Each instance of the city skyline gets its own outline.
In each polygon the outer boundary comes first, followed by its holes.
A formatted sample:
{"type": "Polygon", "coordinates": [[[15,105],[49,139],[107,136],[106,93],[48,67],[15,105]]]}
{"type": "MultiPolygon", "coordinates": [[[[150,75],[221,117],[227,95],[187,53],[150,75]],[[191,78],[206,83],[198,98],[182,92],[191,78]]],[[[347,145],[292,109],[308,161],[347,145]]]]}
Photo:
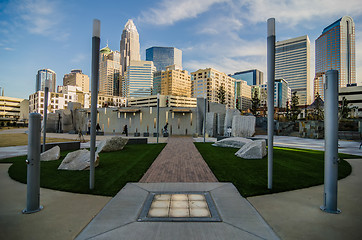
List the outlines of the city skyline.
{"type": "Polygon", "coordinates": [[[276,40],[280,41],[308,34],[311,42],[311,55],[310,78],[314,78],[314,41],[322,32],[324,28],[345,15],[351,16],[355,22],[356,38],[356,58],[357,82],[361,85],[362,75],[362,48],[361,44],[362,22],[362,12],[357,1],[348,1],[341,3],[337,1],[289,1],[281,5],[276,1],[233,1],[229,0],[169,1],[164,0],[155,2],[140,1],[136,3],[128,2],[105,1],[100,4],[96,1],[80,1],[74,2],[39,0],[4,1],[0,5],[0,22],[0,86],[4,88],[6,96],[26,98],[33,92],[37,70],[45,68],[53,69],[58,76],[57,85],[61,85],[62,77],[73,69],[82,69],[84,74],[90,76],[91,56],[91,31],[93,18],[98,18],[101,22],[101,49],[109,43],[110,50],[118,51],[123,28],[128,19],[133,19],[139,33],[141,61],[145,59],[145,49],[155,46],[175,47],[183,51],[183,68],[189,72],[211,67],[230,74],[251,69],[258,69],[266,73],[266,19],[272,17],[276,17],[276,40]],[[19,89],[19,85],[28,87],[19,89]]]}

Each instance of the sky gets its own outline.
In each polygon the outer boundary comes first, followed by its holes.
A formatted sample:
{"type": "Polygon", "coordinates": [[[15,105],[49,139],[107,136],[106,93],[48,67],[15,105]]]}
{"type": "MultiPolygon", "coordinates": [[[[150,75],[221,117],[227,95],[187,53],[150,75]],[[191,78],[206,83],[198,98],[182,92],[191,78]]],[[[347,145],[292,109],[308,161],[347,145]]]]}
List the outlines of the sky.
{"type": "Polygon", "coordinates": [[[77,0],[73,1],[59,0],[0,0],[0,87],[5,88],[5,96],[24,98],[35,92],[35,82],[37,71],[44,68],[52,69],[57,75],[57,85],[62,85],[64,75],[75,69],[81,69],[90,77],[91,67],[92,22],[95,18],[101,20],[101,48],[108,44],[111,49],[119,51],[121,33],[128,19],[133,19],[140,37],[141,59],[145,61],[145,49],[154,46],[176,47],[183,51],[183,68],[190,72],[203,68],[211,67],[228,74],[251,69],[260,69],[266,78],[266,57],[267,19],[272,17],[276,18],[276,40],[279,41],[301,36],[308,35],[311,42],[311,79],[314,79],[314,40],[319,37],[325,27],[345,15],[351,16],[355,22],[357,83],[362,85],[362,9],[360,0],[197,0],[117,0],[77,0]]]}

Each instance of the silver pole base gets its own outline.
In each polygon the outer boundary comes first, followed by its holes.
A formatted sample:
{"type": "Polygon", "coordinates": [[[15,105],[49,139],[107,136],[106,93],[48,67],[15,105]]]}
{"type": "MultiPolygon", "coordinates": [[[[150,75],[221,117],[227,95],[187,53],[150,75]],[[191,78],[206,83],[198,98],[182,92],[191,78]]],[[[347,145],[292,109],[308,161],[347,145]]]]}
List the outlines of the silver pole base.
{"type": "Polygon", "coordinates": [[[330,213],[337,214],[341,213],[341,210],[337,208],[337,210],[331,210],[326,208],[328,207],[324,206],[320,206],[320,209],[325,212],[330,213]]]}
{"type": "Polygon", "coordinates": [[[40,207],[38,209],[29,211],[26,209],[22,210],[22,213],[25,214],[29,214],[38,212],[42,210],[43,208],[43,207],[41,204],[40,207]]]}

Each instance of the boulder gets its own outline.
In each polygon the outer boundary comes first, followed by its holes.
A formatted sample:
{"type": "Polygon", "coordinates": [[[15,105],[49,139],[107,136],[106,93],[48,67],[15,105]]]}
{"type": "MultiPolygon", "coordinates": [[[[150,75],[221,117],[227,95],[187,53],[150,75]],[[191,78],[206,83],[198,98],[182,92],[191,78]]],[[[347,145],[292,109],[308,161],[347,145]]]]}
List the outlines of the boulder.
{"type": "Polygon", "coordinates": [[[234,154],[237,156],[246,159],[262,159],[267,154],[266,149],[266,144],[265,140],[257,140],[255,141],[254,141],[247,143],[234,154]]]}
{"type": "Polygon", "coordinates": [[[116,136],[113,136],[115,137],[105,139],[100,142],[97,148],[97,153],[104,152],[110,152],[122,150],[127,143],[128,141],[128,139],[116,136]]]}
{"type": "Polygon", "coordinates": [[[212,145],[212,146],[221,147],[241,148],[242,147],[247,143],[249,143],[253,141],[251,140],[246,138],[238,137],[230,137],[232,138],[227,138],[220,140],[213,144],[212,145]]]}
{"type": "Polygon", "coordinates": [[[56,146],[52,148],[42,153],[41,153],[40,157],[40,161],[47,161],[58,160],[60,157],[60,147],[58,146],[56,146]]]}
{"type": "MultiPolygon", "coordinates": [[[[58,170],[89,170],[90,164],[90,151],[89,151],[85,149],[81,149],[73,152],[68,153],[58,168],[58,170]]],[[[96,152],[95,166],[96,168],[99,164],[99,157],[97,153],[96,152]]]]}
{"type": "Polygon", "coordinates": [[[232,136],[237,137],[251,137],[254,135],[255,131],[255,126],[256,118],[253,116],[245,116],[237,115],[233,117],[232,126],[232,136]]]}

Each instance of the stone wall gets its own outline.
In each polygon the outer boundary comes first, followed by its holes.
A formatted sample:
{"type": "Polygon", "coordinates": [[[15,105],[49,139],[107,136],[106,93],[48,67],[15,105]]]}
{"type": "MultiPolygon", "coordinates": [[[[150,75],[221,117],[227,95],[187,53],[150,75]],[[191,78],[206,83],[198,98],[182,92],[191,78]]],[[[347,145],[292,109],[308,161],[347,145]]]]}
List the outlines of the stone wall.
{"type": "Polygon", "coordinates": [[[236,115],[233,117],[232,126],[232,136],[237,137],[251,137],[254,135],[255,131],[255,126],[256,118],[253,116],[246,116],[236,115]]]}
{"type": "Polygon", "coordinates": [[[317,139],[323,139],[324,137],[324,122],[322,121],[300,121],[299,124],[299,131],[300,137],[306,138],[317,139]]]}

